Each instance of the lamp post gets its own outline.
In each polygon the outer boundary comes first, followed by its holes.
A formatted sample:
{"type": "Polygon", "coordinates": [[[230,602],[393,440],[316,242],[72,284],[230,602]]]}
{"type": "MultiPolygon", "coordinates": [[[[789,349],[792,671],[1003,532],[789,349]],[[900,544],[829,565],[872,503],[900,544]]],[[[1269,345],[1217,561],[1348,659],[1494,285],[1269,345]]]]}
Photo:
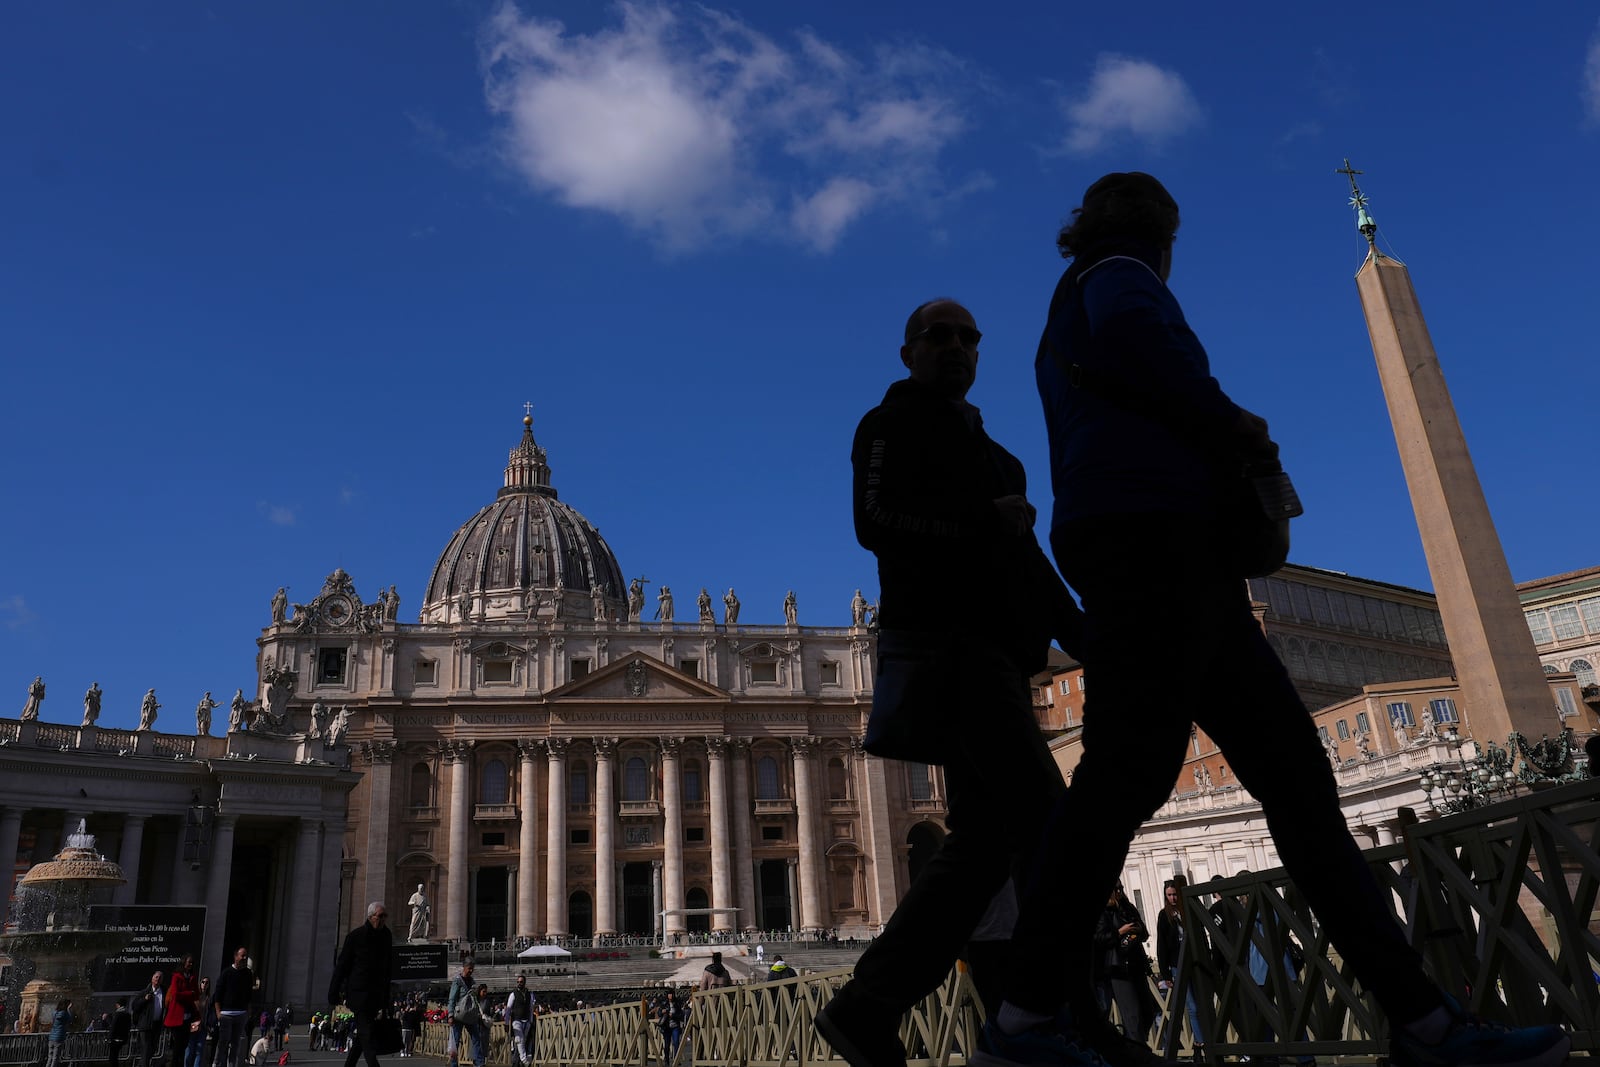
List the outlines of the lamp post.
{"type": "Polygon", "coordinates": [[[1512,796],[1518,783],[1510,751],[1489,742],[1486,751],[1478,752],[1474,743],[1462,737],[1453,723],[1441,739],[1455,748],[1456,764],[1435,764],[1424,770],[1419,783],[1432,807],[1441,814],[1453,814],[1484,806],[1512,796]],[[1474,752],[1469,757],[1463,750],[1467,744],[1474,744],[1474,752]]]}

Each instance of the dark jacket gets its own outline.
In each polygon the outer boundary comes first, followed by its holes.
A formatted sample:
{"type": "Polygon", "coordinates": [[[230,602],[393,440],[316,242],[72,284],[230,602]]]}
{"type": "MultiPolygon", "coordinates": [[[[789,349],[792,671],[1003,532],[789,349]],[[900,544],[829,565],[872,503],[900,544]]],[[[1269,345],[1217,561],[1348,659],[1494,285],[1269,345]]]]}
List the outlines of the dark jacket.
{"type": "Polygon", "coordinates": [[[1148,930],[1131,903],[1124,901],[1108,906],[1102,910],[1093,935],[1094,955],[1094,977],[1103,978],[1137,979],[1149,973],[1149,961],[1143,945],[1148,939],[1148,930]],[[1136,940],[1129,940],[1119,933],[1121,926],[1134,923],[1136,940]]]}
{"type": "Polygon", "coordinates": [[[253,993],[254,979],[252,971],[247,967],[235,967],[231,965],[224,968],[214,984],[213,991],[213,1003],[216,1013],[226,1010],[235,1011],[243,1011],[248,1010],[253,993]]]}
{"type": "Polygon", "coordinates": [[[125,1009],[117,1009],[111,1016],[108,1040],[115,1045],[125,1043],[130,1039],[132,1027],[132,1014],[125,1009]]]}
{"type": "Polygon", "coordinates": [[[880,588],[879,626],[885,630],[963,632],[1007,650],[1025,673],[1042,669],[1051,637],[1076,655],[1082,617],[1030,531],[1021,536],[1006,528],[994,499],[1027,493],[1023,464],[985,434],[978,409],[964,402],[954,402],[907,378],[891,385],[882,402],[860,421],[852,447],[854,521],[857,540],[878,557],[880,588]]]}
{"type": "Polygon", "coordinates": [[[1078,518],[1117,514],[1166,513],[1207,514],[1213,508],[1220,453],[1227,451],[1240,411],[1211,374],[1208,356],[1158,272],[1161,252],[1153,247],[1129,242],[1091,250],[1079,256],[1059,280],[1034,365],[1048,429],[1055,505],[1051,529],[1078,518]],[[1074,388],[1061,361],[1085,368],[1085,385],[1074,388]],[[1133,406],[1110,398],[1117,390],[1132,398],[1133,406]]]}
{"type": "Polygon", "coordinates": [[[343,1002],[355,1013],[376,1013],[390,1005],[390,968],[392,936],[386,925],[375,929],[370,923],[362,923],[347,935],[334,969],[328,992],[329,1003],[335,1005],[343,1002]]]}
{"type": "Polygon", "coordinates": [[[1158,915],[1156,938],[1156,957],[1161,977],[1167,977],[1177,965],[1183,942],[1191,937],[1197,938],[1196,942],[1190,949],[1191,958],[1197,961],[1202,969],[1210,970],[1210,942],[1205,925],[1194,930],[1170,917],[1164,907],[1158,915]]]}
{"type": "Polygon", "coordinates": [[[158,1001],[164,1001],[165,993],[152,986],[147,986],[131,998],[130,1006],[135,1026],[140,1030],[148,1032],[160,1030],[164,1025],[165,1004],[161,1003],[161,1011],[157,1010],[158,1001]]]}

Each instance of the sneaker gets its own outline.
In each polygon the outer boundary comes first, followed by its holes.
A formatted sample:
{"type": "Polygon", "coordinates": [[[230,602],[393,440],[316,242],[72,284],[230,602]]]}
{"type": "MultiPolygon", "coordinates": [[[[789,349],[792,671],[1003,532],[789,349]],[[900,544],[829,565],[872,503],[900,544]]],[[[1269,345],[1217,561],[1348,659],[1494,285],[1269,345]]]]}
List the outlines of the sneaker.
{"type": "Polygon", "coordinates": [[[1514,1028],[1481,1019],[1462,1009],[1457,1002],[1447,997],[1446,1010],[1454,1017],[1445,1035],[1437,1044],[1428,1044],[1409,1034],[1404,1027],[1396,1027],[1391,1035],[1390,1060],[1395,1067],[1555,1067],[1565,1061],[1571,1046],[1570,1034],[1557,1025],[1514,1028]]]}
{"type": "Polygon", "coordinates": [[[1074,1032],[1062,1028],[1053,1022],[1012,1034],[1000,1029],[992,1020],[985,1023],[979,1037],[977,1048],[969,1061],[971,1067],[1107,1067],[1106,1061],[1093,1049],[1081,1043],[1074,1032]]]}
{"type": "Polygon", "coordinates": [[[851,995],[848,985],[819,1011],[814,1020],[817,1031],[832,1048],[853,1067],[906,1067],[905,1050],[899,1038],[900,1014],[863,1003],[862,998],[851,995]]]}

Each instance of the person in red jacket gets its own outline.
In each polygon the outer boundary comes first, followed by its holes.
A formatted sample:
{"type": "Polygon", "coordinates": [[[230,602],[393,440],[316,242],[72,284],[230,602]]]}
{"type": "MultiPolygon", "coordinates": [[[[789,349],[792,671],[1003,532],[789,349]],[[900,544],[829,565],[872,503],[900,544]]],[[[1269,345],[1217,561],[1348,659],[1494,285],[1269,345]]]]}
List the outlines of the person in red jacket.
{"type": "Polygon", "coordinates": [[[165,1012],[163,1023],[168,1035],[171,1067],[183,1067],[185,1052],[190,1035],[190,1025],[197,1017],[198,984],[196,974],[194,957],[188,954],[183,960],[180,968],[173,973],[165,998],[165,1012]]]}

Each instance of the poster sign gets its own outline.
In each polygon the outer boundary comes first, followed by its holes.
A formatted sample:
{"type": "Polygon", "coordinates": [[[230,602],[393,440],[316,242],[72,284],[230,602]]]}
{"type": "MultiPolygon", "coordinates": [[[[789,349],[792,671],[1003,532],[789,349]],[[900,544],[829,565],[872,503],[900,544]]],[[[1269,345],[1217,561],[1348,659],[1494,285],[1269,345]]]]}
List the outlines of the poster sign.
{"type": "Polygon", "coordinates": [[[206,910],[204,906],[112,905],[89,907],[89,921],[93,927],[129,933],[128,943],[117,953],[104,958],[104,967],[95,984],[97,993],[112,994],[137,991],[147,985],[153,972],[159,970],[169,976],[187,954],[201,961],[205,931],[206,910]]]}
{"type": "Polygon", "coordinates": [[[449,946],[442,944],[397,944],[392,946],[391,980],[396,982],[415,981],[441,981],[447,977],[449,965],[449,946]]]}

